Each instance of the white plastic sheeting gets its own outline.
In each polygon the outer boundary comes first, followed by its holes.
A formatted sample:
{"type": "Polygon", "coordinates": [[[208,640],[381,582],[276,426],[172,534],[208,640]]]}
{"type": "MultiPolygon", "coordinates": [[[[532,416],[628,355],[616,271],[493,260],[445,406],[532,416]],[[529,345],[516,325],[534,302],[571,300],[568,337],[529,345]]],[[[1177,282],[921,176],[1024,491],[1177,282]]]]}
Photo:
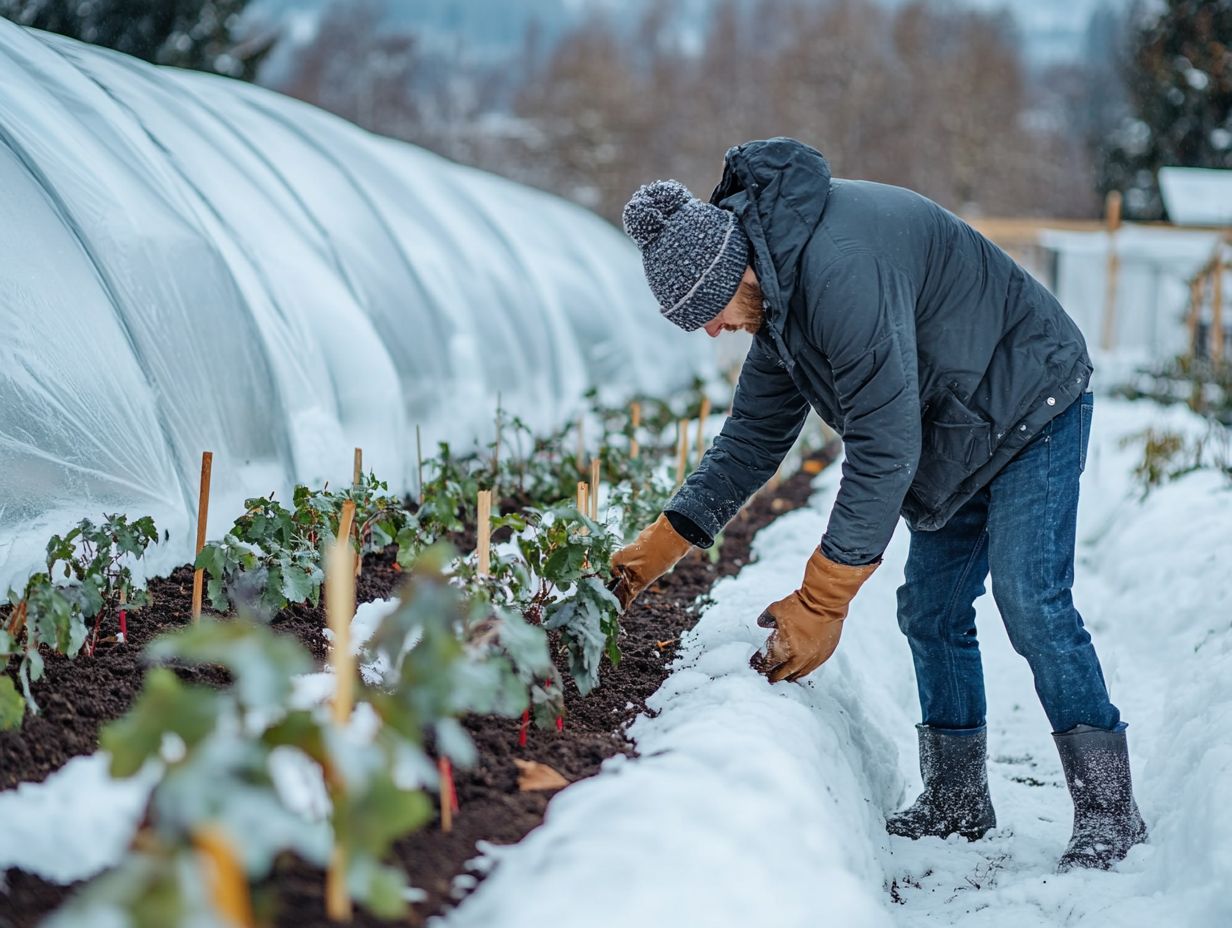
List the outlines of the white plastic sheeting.
{"type": "Polygon", "coordinates": [[[306,105],[239,82],[163,68],[0,20],[0,593],[38,563],[47,535],[104,512],[150,514],[173,535],[154,563],[162,568],[188,559],[201,450],[215,452],[212,526],[227,526],[246,496],[288,491],[294,481],[349,480],[352,448],[363,447],[366,465],[402,490],[414,485],[416,424],[423,427],[426,454],[442,439],[464,447],[490,438],[498,391],[504,407],[543,430],[573,415],[585,388],[665,393],[712,369],[706,338],[688,337],[662,322],[643,279],[636,250],[618,229],[569,203],[370,134],[306,105]]]}

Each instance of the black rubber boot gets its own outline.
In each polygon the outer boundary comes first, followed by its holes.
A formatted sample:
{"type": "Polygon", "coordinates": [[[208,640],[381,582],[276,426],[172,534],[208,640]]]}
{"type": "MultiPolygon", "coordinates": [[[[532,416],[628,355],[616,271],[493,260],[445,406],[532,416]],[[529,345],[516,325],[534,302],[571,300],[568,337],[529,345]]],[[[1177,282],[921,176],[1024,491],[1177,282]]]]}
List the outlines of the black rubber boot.
{"type": "Polygon", "coordinates": [[[1067,848],[1059,861],[1060,873],[1075,868],[1109,869],[1124,858],[1132,847],[1147,840],[1148,832],[1133,797],[1126,736],[1124,731],[1108,731],[1080,724],[1069,731],[1054,736],[1074,806],[1073,833],[1067,848]]]}
{"type": "Polygon", "coordinates": [[[986,728],[981,728],[977,733],[960,735],[918,724],[920,769],[925,789],[913,805],[887,819],[887,830],[890,834],[916,839],[926,836],[946,837],[956,833],[969,840],[980,839],[997,824],[988,788],[986,760],[986,728]]]}

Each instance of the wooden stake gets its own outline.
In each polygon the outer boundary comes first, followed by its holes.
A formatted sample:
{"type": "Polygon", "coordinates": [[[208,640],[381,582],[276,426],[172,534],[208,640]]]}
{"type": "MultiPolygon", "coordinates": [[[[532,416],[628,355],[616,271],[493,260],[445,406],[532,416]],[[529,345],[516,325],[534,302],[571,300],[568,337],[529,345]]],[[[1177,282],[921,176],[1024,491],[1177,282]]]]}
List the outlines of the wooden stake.
{"type": "Polygon", "coordinates": [[[1109,351],[1115,347],[1116,333],[1116,317],[1117,289],[1119,273],[1119,258],[1116,248],[1116,234],[1121,226],[1122,196],[1119,191],[1109,191],[1106,200],[1106,231],[1108,238],[1108,247],[1106,275],[1105,302],[1102,335],[1102,348],[1109,351]]]}
{"type": "MultiPolygon", "coordinates": [[[[213,452],[205,451],[202,456],[195,556],[199,556],[205,544],[206,539],[213,452]]],[[[199,622],[201,616],[204,573],[203,569],[196,569],[194,575],[192,602],[192,619],[194,623],[199,622]]]]}
{"type": "Polygon", "coordinates": [[[334,846],[326,876],[326,886],[325,890],[327,917],[334,922],[350,922],[352,918],[352,904],[346,882],[347,855],[345,847],[339,843],[334,846]]]}
{"type": "Polygon", "coordinates": [[[639,444],[637,437],[637,432],[640,426],[641,412],[641,406],[639,402],[634,401],[630,406],[631,429],[630,454],[630,459],[637,459],[640,451],[639,444]]]}
{"type": "MultiPolygon", "coordinates": [[[[590,503],[589,504],[590,489],[589,484],[584,481],[577,482],[577,499],[576,504],[578,512],[584,515],[588,515],[590,503]]],[[[584,533],[587,530],[583,529],[584,533]]]]}
{"type": "Polygon", "coordinates": [[[355,659],[350,646],[350,628],[355,612],[354,551],[350,541],[350,535],[354,520],[355,504],[353,500],[346,500],[343,505],[338,534],[327,553],[325,586],[327,619],[333,636],[331,663],[335,672],[336,686],[332,704],[334,722],[344,725],[351,716],[354,696],[355,659]]]}
{"type": "Polygon", "coordinates": [[[1209,355],[1213,364],[1217,366],[1221,364],[1223,358],[1224,338],[1223,315],[1223,280],[1225,269],[1221,252],[1216,259],[1213,270],[1212,287],[1212,314],[1210,330],[1210,346],[1209,355]]]}
{"type": "Polygon", "coordinates": [[[1202,289],[1200,277],[1195,276],[1190,282],[1190,297],[1189,310],[1187,319],[1188,333],[1189,355],[1190,359],[1195,359],[1197,352],[1197,334],[1202,302],[1202,289]]]}
{"type": "Polygon", "coordinates": [[[585,443],[584,428],[585,418],[583,416],[578,418],[577,431],[577,458],[576,462],[579,473],[585,474],[585,443]]]}
{"type": "Polygon", "coordinates": [[[678,420],[677,459],[676,486],[684,483],[687,469],[689,444],[689,419],[678,420]]]}
{"type": "Polygon", "coordinates": [[[201,866],[203,881],[208,889],[208,895],[216,912],[230,928],[252,928],[255,924],[247,878],[234,846],[220,826],[208,824],[193,834],[192,839],[201,866]]]}
{"type": "Polygon", "coordinates": [[[417,423],[416,429],[417,465],[417,494],[418,504],[422,506],[424,499],[423,476],[423,461],[421,435],[421,429],[417,423]]]}
{"type": "Polygon", "coordinates": [[[482,490],[478,492],[477,540],[478,572],[479,576],[488,576],[490,572],[491,524],[491,490],[482,490]]]}
{"type": "Polygon", "coordinates": [[[589,498],[589,509],[588,514],[591,520],[597,522],[598,520],[598,506],[600,479],[600,467],[601,461],[598,455],[591,460],[590,475],[590,483],[588,488],[589,498]]]}
{"type": "Polygon", "coordinates": [[[362,449],[357,447],[354,451],[353,476],[353,485],[357,486],[361,484],[363,466],[362,462],[363,454],[362,449]]]}
{"type": "MultiPolygon", "coordinates": [[[[335,677],[335,689],[331,704],[331,716],[336,725],[344,725],[349,721],[354,703],[355,657],[350,646],[350,628],[355,612],[354,552],[350,539],[355,513],[355,502],[347,499],[343,504],[338,533],[326,554],[325,594],[327,619],[333,638],[330,661],[335,677]]],[[[347,851],[343,842],[335,842],[327,872],[325,891],[327,915],[332,921],[349,922],[352,916],[352,906],[346,883],[347,851]]]]}
{"type": "Polygon", "coordinates": [[[696,444],[696,456],[697,466],[700,466],[701,461],[705,451],[705,424],[711,410],[711,402],[707,396],[703,396],[701,402],[701,406],[699,414],[696,444]]]}

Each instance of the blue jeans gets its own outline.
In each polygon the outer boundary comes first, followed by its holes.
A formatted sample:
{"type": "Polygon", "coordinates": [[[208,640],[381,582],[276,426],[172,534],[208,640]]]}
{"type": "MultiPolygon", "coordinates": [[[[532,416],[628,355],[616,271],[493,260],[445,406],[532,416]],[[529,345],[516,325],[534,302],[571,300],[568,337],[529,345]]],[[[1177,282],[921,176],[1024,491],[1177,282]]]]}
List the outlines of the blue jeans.
{"type": "Polygon", "coordinates": [[[985,581],[991,572],[993,595],[1015,650],[1029,662],[1038,695],[1055,733],[1083,724],[1107,730],[1122,728],[1118,709],[1111,703],[1097,655],[1072,598],[1079,477],[1085,465],[1093,400],[1088,392],[1048,424],[981,492],[962,507],[941,530],[912,532],[904,585],[898,591],[898,622],[912,649],[924,725],[946,729],[978,729],[986,723],[986,703],[981,661],[976,631],[974,600],[985,592],[985,581]]]}

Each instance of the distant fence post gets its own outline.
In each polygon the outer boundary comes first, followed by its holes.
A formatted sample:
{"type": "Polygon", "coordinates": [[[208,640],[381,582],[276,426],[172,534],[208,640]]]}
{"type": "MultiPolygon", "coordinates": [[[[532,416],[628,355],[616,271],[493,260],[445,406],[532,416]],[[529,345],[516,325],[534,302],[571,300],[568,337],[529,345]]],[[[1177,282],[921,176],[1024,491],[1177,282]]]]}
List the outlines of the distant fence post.
{"type": "Polygon", "coordinates": [[[1107,257],[1105,299],[1103,318],[1101,345],[1105,351],[1110,351],[1115,347],[1116,335],[1116,314],[1117,288],[1119,272],[1119,257],[1116,246],[1117,233],[1121,226],[1122,206],[1122,194],[1118,191],[1111,191],[1107,194],[1105,213],[1107,240],[1107,257]]]}

